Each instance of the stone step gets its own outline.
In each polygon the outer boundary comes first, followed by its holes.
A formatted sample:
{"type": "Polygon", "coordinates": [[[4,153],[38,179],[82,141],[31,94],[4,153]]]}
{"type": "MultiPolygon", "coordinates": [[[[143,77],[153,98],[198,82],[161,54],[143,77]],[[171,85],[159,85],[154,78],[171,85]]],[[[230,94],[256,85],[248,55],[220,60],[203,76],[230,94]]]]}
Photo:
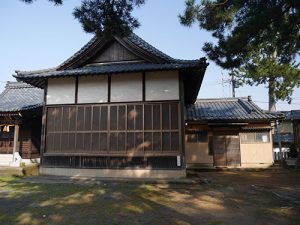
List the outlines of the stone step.
{"type": "Polygon", "coordinates": [[[9,166],[12,161],[12,154],[0,154],[0,166],[9,166]]]}

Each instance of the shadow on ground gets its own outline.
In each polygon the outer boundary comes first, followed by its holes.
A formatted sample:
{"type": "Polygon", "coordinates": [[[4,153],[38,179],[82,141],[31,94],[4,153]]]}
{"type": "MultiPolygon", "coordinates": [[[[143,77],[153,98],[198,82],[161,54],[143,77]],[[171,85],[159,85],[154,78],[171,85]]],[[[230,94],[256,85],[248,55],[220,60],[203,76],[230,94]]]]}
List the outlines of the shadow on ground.
{"type": "Polygon", "coordinates": [[[45,183],[29,183],[18,177],[0,177],[0,224],[138,224],[199,224],[218,225],[227,224],[262,225],[275,224],[293,225],[300,224],[300,212],[298,204],[275,195],[274,193],[284,193],[294,199],[300,195],[300,173],[286,171],[278,173],[272,172],[227,172],[206,172],[194,174],[195,177],[205,178],[208,182],[202,183],[171,183],[149,184],[134,182],[103,182],[99,184],[45,183]]]}

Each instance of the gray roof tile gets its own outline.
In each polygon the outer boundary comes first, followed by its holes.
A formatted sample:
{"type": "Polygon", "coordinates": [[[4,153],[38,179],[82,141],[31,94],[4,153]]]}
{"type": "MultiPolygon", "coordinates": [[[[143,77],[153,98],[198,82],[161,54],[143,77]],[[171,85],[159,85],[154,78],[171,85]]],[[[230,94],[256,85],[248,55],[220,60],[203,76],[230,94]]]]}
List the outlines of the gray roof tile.
{"type": "Polygon", "coordinates": [[[300,110],[292,110],[291,113],[291,118],[294,120],[300,120],[300,110]]]}
{"type": "Polygon", "coordinates": [[[18,74],[18,78],[28,79],[33,78],[46,78],[53,77],[81,75],[105,74],[114,73],[136,72],[141,71],[166,70],[174,70],[188,68],[196,68],[202,65],[196,63],[183,64],[181,63],[165,64],[143,63],[119,63],[117,64],[110,64],[104,65],[106,64],[95,66],[87,66],[79,68],[74,69],[62,70],[52,71],[54,70],[49,70],[38,72],[23,72],[20,74],[18,74]]]}
{"type": "Polygon", "coordinates": [[[195,104],[190,105],[186,105],[185,109],[186,119],[188,121],[239,121],[262,120],[273,120],[282,116],[264,111],[257,106],[250,98],[222,98],[218,99],[201,99],[197,100],[195,104]]]}
{"type": "Polygon", "coordinates": [[[7,84],[4,91],[0,94],[0,113],[16,112],[37,108],[42,106],[43,104],[43,90],[21,82],[7,82],[7,84]]]}

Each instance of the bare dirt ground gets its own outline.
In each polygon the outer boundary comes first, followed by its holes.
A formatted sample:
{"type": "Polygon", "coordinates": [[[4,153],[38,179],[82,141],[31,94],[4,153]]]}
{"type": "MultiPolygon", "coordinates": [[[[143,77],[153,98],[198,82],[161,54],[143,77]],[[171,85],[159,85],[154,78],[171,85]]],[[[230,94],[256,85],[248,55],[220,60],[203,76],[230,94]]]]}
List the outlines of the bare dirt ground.
{"type": "Polygon", "coordinates": [[[44,177],[30,178],[21,178],[9,176],[0,176],[0,224],[116,224],[173,224],[242,225],[300,225],[300,172],[283,170],[249,171],[194,172],[193,172],[188,182],[134,182],[113,180],[96,182],[73,182],[44,177]]]}

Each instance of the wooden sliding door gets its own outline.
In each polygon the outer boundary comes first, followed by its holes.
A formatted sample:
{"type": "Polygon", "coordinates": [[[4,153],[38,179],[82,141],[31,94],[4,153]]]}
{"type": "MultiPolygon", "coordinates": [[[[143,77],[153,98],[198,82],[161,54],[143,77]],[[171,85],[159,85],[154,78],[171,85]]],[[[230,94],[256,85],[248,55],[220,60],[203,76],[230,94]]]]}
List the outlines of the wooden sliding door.
{"type": "Polygon", "coordinates": [[[227,135],[215,133],[213,139],[214,163],[215,167],[236,166],[240,166],[241,162],[240,149],[240,140],[238,134],[231,134],[227,135]]]}

